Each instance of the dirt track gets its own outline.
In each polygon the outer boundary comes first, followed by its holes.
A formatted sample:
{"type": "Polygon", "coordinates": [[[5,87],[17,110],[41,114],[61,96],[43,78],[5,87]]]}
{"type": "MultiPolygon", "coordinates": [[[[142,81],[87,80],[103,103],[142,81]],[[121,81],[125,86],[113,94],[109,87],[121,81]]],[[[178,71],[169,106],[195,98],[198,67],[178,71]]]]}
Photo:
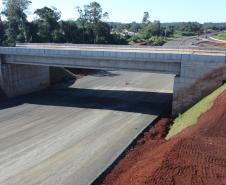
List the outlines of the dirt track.
{"type": "Polygon", "coordinates": [[[201,116],[196,125],[191,127],[168,141],[159,138],[164,135],[165,129],[168,120],[163,119],[145,135],[144,139],[140,140],[133,150],[122,160],[105,180],[103,184],[106,185],[226,185],[226,91],[220,96],[219,96],[210,110],[201,116]]]}

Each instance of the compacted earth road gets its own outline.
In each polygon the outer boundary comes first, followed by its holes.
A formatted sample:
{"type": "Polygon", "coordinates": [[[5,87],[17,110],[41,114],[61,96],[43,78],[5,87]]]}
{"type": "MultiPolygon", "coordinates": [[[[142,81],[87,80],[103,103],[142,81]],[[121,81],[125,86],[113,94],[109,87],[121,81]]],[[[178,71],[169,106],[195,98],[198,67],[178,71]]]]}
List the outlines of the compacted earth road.
{"type": "Polygon", "coordinates": [[[108,71],[89,76],[84,77],[76,81],[72,86],[55,88],[50,89],[37,93],[1,102],[0,107],[0,185],[87,185],[93,182],[124,150],[134,139],[160,115],[168,113],[171,102],[174,76],[148,73],[124,72],[118,72],[108,71]]]}

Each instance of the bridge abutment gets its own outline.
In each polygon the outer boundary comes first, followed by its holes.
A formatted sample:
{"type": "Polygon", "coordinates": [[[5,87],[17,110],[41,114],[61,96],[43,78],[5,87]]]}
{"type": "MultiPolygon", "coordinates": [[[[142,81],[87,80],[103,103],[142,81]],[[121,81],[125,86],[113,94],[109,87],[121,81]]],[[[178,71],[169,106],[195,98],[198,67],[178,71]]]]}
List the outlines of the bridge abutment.
{"type": "Polygon", "coordinates": [[[27,65],[15,64],[11,64],[5,63],[3,54],[1,57],[0,66],[0,85],[1,89],[7,97],[13,97],[30,93],[43,89],[49,86],[50,81],[49,72],[49,67],[45,66],[27,65]]]}
{"type": "Polygon", "coordinates": [[[213,57],[199,58],[193,59],[191,56],[189,57],[182,58],[181,65],[181,74],[175,77],[173,97],[173,101],[172,114],[175,116],[185,111],[196,103],[204,97],[208,95],[222,85],[222,84],[226,79],[226,69],[225,56],[221,57],[213,57]]]}

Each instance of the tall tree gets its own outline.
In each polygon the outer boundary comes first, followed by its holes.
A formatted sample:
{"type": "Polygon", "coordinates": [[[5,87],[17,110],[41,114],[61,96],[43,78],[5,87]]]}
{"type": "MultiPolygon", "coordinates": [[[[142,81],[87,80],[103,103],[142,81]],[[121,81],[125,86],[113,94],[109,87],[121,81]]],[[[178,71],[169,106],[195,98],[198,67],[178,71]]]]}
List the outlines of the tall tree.
{"type": "Polygon", "coordinates": [[[141,25],[135,22],[132,22],[131,24],[130,31],[137,33],[141,28],[141,25]]]}
{"type": "Polygon", "coordinates": [[[184,35],[194,35],[198,34],[198,35],[202,33],[203,31],[203,26],[200,24],[196,22],[187,22],[189,23],[185,23],[182,27],[181,29],[182,29],[184,35]]]}
{"type": "Polygon", "coordinates": [[[5,32],[3,23],[1,19],[1,15],[0,17],[0,46],[2,46],[5,38],[5,32]]]}
{"type": "Polygon", "coordinates": [[[103,22],[99,22],[98,24],[97,22],[97,27],[96,34],[98,35],[98,39],[96,41],[97,44],[108,44],[111,36],[110,31],[111,33],[111,29],[110,27],[107,23],[103,22]]]}
{"type": "Polygon", "coordinates": [[[65,42],[70,43],[82,43],[83,39],[81,39],[82,37],[82,30],[78,28],[78,27],[75,21],[71,20],[67,20],[69,21],[61,21],[60,24],[61,29],[65,40],[65,42]]]}
{"type": "Polygon", "coordinates": [[[101,5],[98,3],[94,1],[95,2],[91,2],[89,5],[85,5],[83,10],[79,7],[77,8],[79,15],[78,21],[81,25],[83,30],[83,35],[85,35],[85,28],[89,33],[93,34],[93,43],[98,43],[99,37],[100,37],[99,32],[100,34],[99,29],[100,23],[102,23],[102,19],[109,17],[107,12],[103,13],[102,10],[101,5]]]}
{"type": "Polygon", "coordinates": [[[159,21],[155,21],[152,23],[150,23],[145,26],[140,32],[141,37],[145,39],[148,39],[152,37],[153,36],[160,36],[161,34],[161,25],[159,21]]]}
{"type": "Polygon", "coordinates": [[[147,24],[151,22],[149,20],[150,18],[149,12],[144,12],[144,15],[142,21],[143,24],[147,24]]]}
{"type": "Polygon", "coordinates": [[[87,11],[86,13],[84,9],[83,11],[80,7],[77,7],[77,11],[79,14],[79,19],[78,17],[77,21],[79,25],[82,29],[82,33],[83,43],[85,43],[85,39],[86,29],[88,22],[88,18],[87,11]]]}
{"type": "Polygon", "coordinates": [[[61,12],[60,12],[54,7],[52,8],[44,7],[40,9],[38,9],[34,12],[38,17],[38,18],[35,22],[38,28],[38,34],[42,42],[53,42],[57,40],[59,36],[59,27],[60,29],[59,22],[58,22],[61,17],[61,12]]]}
{"type": "Polygon", "coordinates": [[[3,13],[6,17],[8,21],[8,26],[6,31],[7,39],[7,43],[10,45],[15,45],[16,41],[18,40],[24,42],[28,41],[27,36],[27,27],[26,29],[27,18],[26,11],[31,3],[31,1],[27,0],[3,0],[3,4],[4,8],[3,13]]]}

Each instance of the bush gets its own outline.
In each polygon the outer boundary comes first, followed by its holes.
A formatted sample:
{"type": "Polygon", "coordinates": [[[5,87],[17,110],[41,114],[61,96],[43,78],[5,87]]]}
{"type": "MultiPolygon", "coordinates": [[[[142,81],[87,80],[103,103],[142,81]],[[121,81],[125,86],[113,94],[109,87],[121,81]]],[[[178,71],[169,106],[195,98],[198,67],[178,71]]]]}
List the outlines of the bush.
{"type": "Polygon", "coordinates": [[[129,39],[128,38],[129,43],[140,43],[144,41],[142,38],[139,37],[141,36],[135,35],[134,36],[129,39]]]}
{"type": "Polygon", "coordinates": [[[152,37],[147,40],[147,44],[153,46],[161,46],[166,42],[164,38],[165,37],[152,37]]]}

